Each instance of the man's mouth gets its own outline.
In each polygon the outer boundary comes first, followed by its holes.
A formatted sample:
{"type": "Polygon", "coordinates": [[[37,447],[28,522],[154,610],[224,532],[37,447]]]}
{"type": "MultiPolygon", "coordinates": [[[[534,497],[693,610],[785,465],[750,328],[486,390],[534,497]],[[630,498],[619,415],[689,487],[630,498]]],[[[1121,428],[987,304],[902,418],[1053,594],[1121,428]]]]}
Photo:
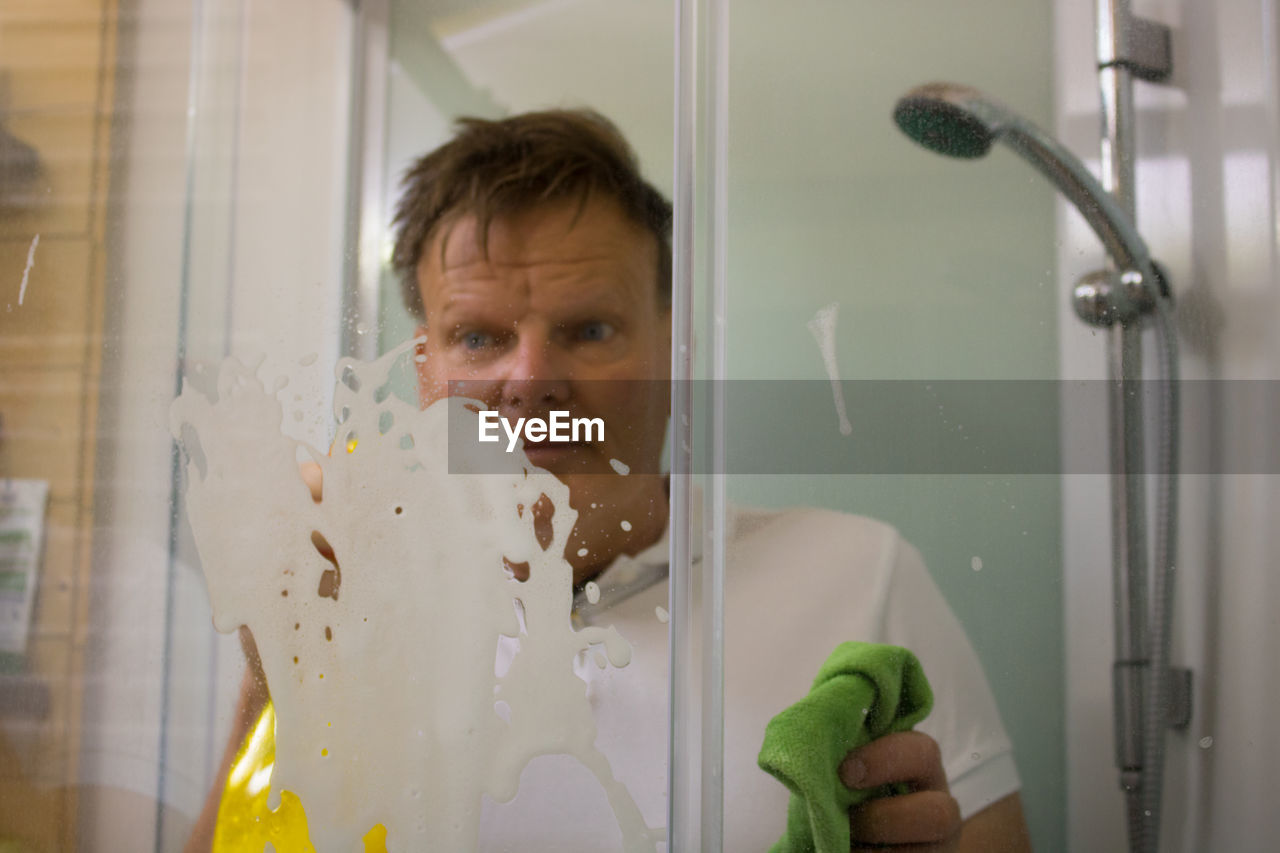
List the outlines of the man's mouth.
{"type": "Polygon", "coordinates": [[[591,458],[591,444],[587,442],[562,442],[542,441],[540,442],[525,442],[524,452],[531,463],[538,467],[547,469],[557,473],[565,473],[588,465],[591,458]]]}

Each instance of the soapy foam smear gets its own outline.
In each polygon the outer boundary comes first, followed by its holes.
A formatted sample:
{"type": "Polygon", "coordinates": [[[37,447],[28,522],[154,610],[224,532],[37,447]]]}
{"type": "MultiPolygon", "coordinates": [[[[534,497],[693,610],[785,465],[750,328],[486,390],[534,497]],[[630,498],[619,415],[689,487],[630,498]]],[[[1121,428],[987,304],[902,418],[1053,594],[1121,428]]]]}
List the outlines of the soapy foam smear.
{"type": "Polygon", "coordinates": [[[837,413],[840,434],[847,436],[852,434],[852,426],[848,418],[841,384],[839,378],[835,336],[838,316],[838,304],[834,302],[818,310],[807,324],[807,328],[817,343],[832,387],[835,408],[837,413]]]}
{"type": "Polygon", "coordinates": [[[628,853],[657,850],[665,831],[647,827],[635,802],[595,746],[596,729],[584,682],[574,671],[574,659],[594,646],[607,654],[595,663],[627,666],[631,648],[613,627],[571,627],[572,569],[562,556],[577,515],[570,507],[567,487],[519,454],[496,453],[483,461],[484,475],[449,474],[447,431],[451,409],[476,403],[449,397],[421,411],[386,392],[392,365],[412,352],[413,341],[370,364],[345,359],[337,366],[334,407],[340,425],[331,455],[282,434],[283,406],[251,369],[230,358],[220,367],[215,400],[186,387],[170,408],[170,427],[188,456],[186,503],[218,631],[249,627],[257,643],[277,717],[271,806],[284,790],[296,795],[305,810],[310,837],[319,853],[358,851],[362,836],[381,823],[388,851],[465,851],[477,849],[483,795],[503,803],[516,796],[521,772],[537,755],[570,754],[595,775],[607,795],[628,853]],[[553,504],[551,545],[540,547],[531,508],[540,498],[553,504]],[[322,469],[322,501],[314,502],[296,461],[301,452],[322,469]],[[517,581],[504,565],[528,563],[528,580],[517,581]]]}

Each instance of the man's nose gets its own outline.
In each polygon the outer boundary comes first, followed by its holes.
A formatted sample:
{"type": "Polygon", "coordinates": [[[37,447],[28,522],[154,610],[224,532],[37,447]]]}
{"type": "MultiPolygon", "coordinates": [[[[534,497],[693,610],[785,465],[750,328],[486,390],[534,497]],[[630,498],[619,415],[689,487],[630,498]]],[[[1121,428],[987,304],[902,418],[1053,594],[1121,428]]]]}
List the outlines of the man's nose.
{"type": "Polygon", "coordinates": [[[569,397],[570,369],[551,342],[540,336],[530,336],[519,341],[508,362],[502,389],[502,402],[505,407],[533,410],[544,409],[552,405],[566,402],[569,397]]]}

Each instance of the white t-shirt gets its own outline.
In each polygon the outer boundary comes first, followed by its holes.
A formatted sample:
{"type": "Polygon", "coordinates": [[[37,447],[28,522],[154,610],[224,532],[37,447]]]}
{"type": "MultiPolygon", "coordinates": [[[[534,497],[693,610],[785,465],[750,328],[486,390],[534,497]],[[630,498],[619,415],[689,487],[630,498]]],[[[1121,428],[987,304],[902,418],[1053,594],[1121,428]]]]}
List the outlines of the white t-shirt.
{"type": "MultiPolygon", "coordinates": [[[[978,659],[959,624],[934,585],[919,554],[889,525],[867,518],[814,508],[779,511],[732,509],[727,524],[725,564],[725,850],[764,851],[783,833],[789,792],[755,764],[768,720],[806,695],[820,666],[839,643],[851,640],[895,644],[911,649],[919,658],[935,695],[933,711],[917,728],[938,740],[951,789],[965,818],[1020,788],[1011,746],[978,659]]],[[[666,537],[638,556],[620,558],[596,578],[601,598],[592,606],[579,595],[577,616],[588,624],[614,624],[633,647],[632,663],[620,669],[598,666],[594,654],[581,655],[576,665],[596,714],[599,746],[618,780],[626,784],[651,828],[665,825],[668,727],[668,626],[657,613],[668,606],[666,537]]],[[[599,783],[570,757],[550,756],[534,760],[522,775],[520,794],[507,805],[486,804],[481,850],[621,850],[621,836],[599,783]]]]}

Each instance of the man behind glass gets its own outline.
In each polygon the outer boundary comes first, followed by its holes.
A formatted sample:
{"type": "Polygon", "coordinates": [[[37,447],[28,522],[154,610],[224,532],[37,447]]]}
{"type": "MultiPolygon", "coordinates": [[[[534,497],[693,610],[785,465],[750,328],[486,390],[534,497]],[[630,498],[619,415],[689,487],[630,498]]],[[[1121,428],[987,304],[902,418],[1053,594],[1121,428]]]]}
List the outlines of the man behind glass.
{"type": "MultiPolygon", "coordinates": [[[[634,154],[613,124],[591,111],[547,111],[495,121],[463,119],[453,140],[418,160],[405,176],[394,258],[407,306],[420,322],[416,365],[422,406],[449,395],[451,380],[511,422],[560,410],[605,421],[604,441],[526,444],[529,459],[567,484],[578,519],[566,550],[576,588],[610,577],[620,564],[651,567],[650,581],[617,590],[607,603],[618,614],[631,594],[665,600],[665,535],[669,508],[666,478],[658,473],[669,408],[671,341],[671,206],[640,174],[634,154]],[[633,472],[620,477],[612,460],[624,461],[633,472]]],[[[771,654],[769,639],[734,627],[758,624],[756,610],[788,614],[768,601],[819,599],[834,640],[892,641],[919,652],[936,691],[934,713],[943,743],[923,731],[889,734],[849,754],[839,768],[840,778],[853,788],[904,782],[911,793],[872,800],[850,811],[853,844],[918,851],[1022,851],[1030,848],[1008,745],[976,657],[914,552],[885,525],[839,513],[744,514],[740,526],[756,553],[779,547],[789,565],[766,566],[763,580],[744,579],[736,598],[734,565],[726,580],[726,849],[766,850],[785,828],[786,790],[753,764],[758,745],[735,742],[735,717],[766,718],[803,697],[758,690],[784,670],[815,674],[830,647],[799,652],[813,624],[774,625],[781,654],[771,654]],[[858,562],[874,537],[894,542],[897,556],[880,575],[883,596],[859,588],[858,562]],[[806,576],[805,566],[831,563],[831,552],[852,567],[849,576],[806,576]],[[945,649],[946,671],[932,670],[919,644],[945,649]],[[999,746],[994,756],[972,752],[971,729],[999,746]],[[753,660],[749,680],[735,666],[737,640],[753,660]],[[845,634],[869,625],[887,626],[876,637],[845,634]],[[953,796],[946,766],[963,779],[953,796]]],[[[266,699],[257,679],[248,678],[224,769],[266,699]]],[[[646,709],[629,708],[638,725],[664,725],[665,684],[656,684],[657,701],[646,709]]],[[[218,798],[214,791],[189,849],[206,849],[218,798]]],[[[305,471],[318,498],[318,472],[305,471]]]]}

